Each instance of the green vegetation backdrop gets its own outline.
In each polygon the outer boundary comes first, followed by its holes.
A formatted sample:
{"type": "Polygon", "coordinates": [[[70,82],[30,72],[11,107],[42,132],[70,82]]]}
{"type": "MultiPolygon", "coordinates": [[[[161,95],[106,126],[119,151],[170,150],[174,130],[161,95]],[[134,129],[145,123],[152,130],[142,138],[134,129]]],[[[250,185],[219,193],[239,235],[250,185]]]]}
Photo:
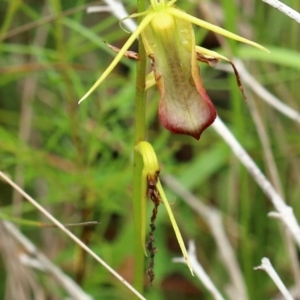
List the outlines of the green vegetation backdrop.
{"type": "MultiPolygon", "coordinates": [[[[97,226],[71,228],[72,232],[128,281],[132,282],[134,257],[133,246],[132,175],[136,62],[125,58],[94,93],[79,106],[78,101],[106,68],[115,55],[102,41],[121,48],[130,34],[120,28],[118,19],[110,12],[87,14],[85,9],[91,5],[107,5],[102,2],[55,0],[34,1],[2,0],[0,6],[0,170],[10,175],[13,180],[63,223],[99,221],[97,226]]],[[[275,208],[218,134],[211,128],[205,131],[199,142],[187,136],[171,134],[160,125],[157,114],[158,92],[153,87],[147,94],[147,140],[152,143],[161,165],[161,175],[171,175],[210,208],[214,208],[221,214],[225,230],[232,246],[244,280],[248,299],[270,299],[278,293],[276,286],[264,272],[252,270],[267,256],[288,288],[296,287],[299,274],[297,251],[289,241],[279,221],[266,215],[275,208]]],[[[300,112],[299,88],[300,80],[300,25],[266,4],[259,0],[221,1],[178,1],[177,5],[189,13],[260,43],[272,51],[269,55],[247,46],[228,41],[203,29],[195,28],[196,43],[210,49],[217,49],[229,57],[239,57],[251,75],[263,86],[289,106],[300,112]]],[[[247,103],[243,99],[232,74],[200,64],[204,84],[222,119],[289,205],[293,207],[296,217],[300,220],[300,160],[299,123],[283,115],[262,100],[251,86],[245,85],[247,103]]],[[[105,269],[79,248],[57,228],[45,228],[30,225],[29,221],[49,222],[5,182],[0,180],[0,219],[14,220],[23,234],[28,238],[87,293],[95,299],[130,299],[133,295],[105,269]]],[[[172,263],[172,258],[180,257],[181,253],[164,207],[160,205],[156,226],[155,282],[151,287],[145,275],[145,297],[150,300],[213,299],[197,277],[191,277],[188,269],[182,264],[172,263]]],[[[30,267],[14,268],[6,249],[10,247],[11,260],[16,262],[27,251],[0,235],[0,299],[58,299],[66,297],[65,289],[47,273],[30,267]],[[12,288],[24,291],[25,298],[13,298],[12,288]],[[13,287],[14,278],[19,278],[20,288],[13,287]],[[43,296],[36,298],[39,291],[43,296]]],[[[198,260],[226,299],[230,299],[228,289],[230,278],[207,221],[185,203],[169,184],[166,192],[186,243],[191,239],[195,240],[198,260]]],[[[136,1],[129,0],[122,2],[128,13],[136,12],[136,1]]],[[[299,0],[286,0],[284,2],[300,12],[299,0]]],[[[149,203],[148,227],[153,204],[149,203]]],[[[131,50],[137,51],[136,43],[131,50]]]]}

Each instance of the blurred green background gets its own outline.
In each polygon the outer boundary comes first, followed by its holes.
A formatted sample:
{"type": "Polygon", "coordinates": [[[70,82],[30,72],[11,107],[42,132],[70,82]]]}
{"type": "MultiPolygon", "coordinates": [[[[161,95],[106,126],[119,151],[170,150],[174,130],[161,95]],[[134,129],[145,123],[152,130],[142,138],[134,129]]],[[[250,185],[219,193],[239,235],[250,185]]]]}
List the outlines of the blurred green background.
{"type": "MultiPolygon", "coordinates": [[[[120,28],[118,19],[109,12],[86,14],[86,8],[91,5],[106,5],[102,2],[49,0],[40,1],[1,0],[0,6],[0,170],[7,174],[59,220],[63,223],[84,222],[94,220],[102,223],[93,227],[79,227],[70,229],[130,283],[133,275],[133,218],[131,196],[133,137],[134,130],[135,62],[124,58],[98,89],[79,107],[78,101],[106,68],[115,55],[102,41],[121,47],[130,35],[120,28]]],[[[267,213],[275,209],[220,137],[209,127],[198,141],[185,136],[171,134],[160,125],[157,114],[158,93],[155,87],[148,92],[147,112],[148,140],[153,145],[161,165],[161,175],[170,174],[209,206],[218,209],[222,214],[225,228],[243,274],[249,299],[269,299],[279,292],[264,272],[253,270],[264,256],[268,256],[288,288],[296,284],[292,266],[299,262],[290,258],[282,228],[276,220],[267,217],[267,213]]],[[[264,86],[287,104],[299,111],[300,59],[300,25],[266,4],[259,0],[221,1],[177,1],[177,5],[189,13],[251,39],[271,49],[272,54],[268,55],[241,44],[230,42],[195,26],[196,44],[216,50],[222,47],[222,52],[229,57],[236,55],[242,59],[250,73],[264,86]]],[[[299,125],[272,108],[246,87],[248,101],[244,101],[232,75],[200,64],[204,84],[221,117],[255,161],[294,210],[296,217],[300,218],[300,158],[299,125]]],[[[57,229],[19,225],[22,232],[58,266],[95,299],[131,299],[131,293],[89,256],[84,253],[66,236],[57,229]]],[[[185,265],[172,263],[172,258],[182,256],[165,210],[161,204],[156,222],[156,277],[152,288],[145,275],[145,298],[150,299],[213,299],[199,280],[191,276],[185,265]]],[[[195,239],[198,259],[227,300],[226,289],[229,279],[206,221],[184,203],[171,189],[167,189],[169,200],[185,241],[195,239]]],[[[49,223],[46,219],[7,184],[0,180],[0,219],[15,217],[49,223]]],[[[45,273],[34,270],[34,281],[42,288],[47,299],[62,299],[66,296],[63,288],[45,273]]],[[[8,279],[15,274],[0,258],[0,298],[4,299],[8,292],[8,279]]],[[[122,2],[128,13],[136,13],[135,0],[122,2]]],[[[300,11],[300,0],[285,0],[286,4],[300,11]]],[[[40,299],[31,290],[24,299],[40,299]]],[[[0,238],[1,254],[6,240],[0,238]]],[[[12,249],[12,253],[23,252],[22,248],[12,249]]],[[[149,225],[152,203],[149,203],[149,225]]]]}

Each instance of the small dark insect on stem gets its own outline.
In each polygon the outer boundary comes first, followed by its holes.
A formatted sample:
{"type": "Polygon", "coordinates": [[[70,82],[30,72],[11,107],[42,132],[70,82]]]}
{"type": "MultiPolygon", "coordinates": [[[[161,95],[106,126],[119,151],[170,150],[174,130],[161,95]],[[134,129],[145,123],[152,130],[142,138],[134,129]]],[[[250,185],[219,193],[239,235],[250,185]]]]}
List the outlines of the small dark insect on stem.
{"type": "Polygon", "coordinates": [[[158,207],[160,203],[160,196],[156,186],[158,175],[158,173],[153,177],[148,176],[147,181],[148,186],[147,187],[147,196],[151,199],[154,204],[154,209],[153,207],[150,226],[149,240],[147,242],[146,247],[147,249],[150,253],[150,260],[149,267],[147,271],[147,274],[149,275],[151,286],[155,276],[154,269],[155,262],[154,261],[156,251],[157,253],[157,249],[154,245],[155,239],[154,233],[156,228],[155,224],[156,216],[157,218],[158,207]]]}

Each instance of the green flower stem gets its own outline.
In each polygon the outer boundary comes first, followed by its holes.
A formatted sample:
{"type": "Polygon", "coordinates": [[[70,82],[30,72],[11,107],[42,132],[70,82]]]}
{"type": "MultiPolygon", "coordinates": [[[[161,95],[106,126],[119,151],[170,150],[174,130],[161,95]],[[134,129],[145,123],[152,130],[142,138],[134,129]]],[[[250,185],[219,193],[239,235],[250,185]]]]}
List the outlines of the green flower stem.
{"type": "MultiPolygon", "coordinates": [[[[141,204],[142,173],[143,165],[143,161],[141,155],[136,151],[134,151],[133,174],[133,202],[134,224],[134,256],[135,260],[134,271],[134,288],[141,293],[143,292],[144,272],[144,251],[141,242],[142,238],[141,221],[142,223],[141,204]]],[[[145,140],[146,134],[146,97],[145,86],[146,64],[146,55],[141,38],[139,38],[139,60],[137,63],[136,88],[135,109],[135,135],[134,140],[135,146],[141,141],[145,140]]],[[[145,0],[137,0],[137,4],[138,12],[143,12],[146,8],[145,0]]],[[[139,18],[138,22],[140,22],[142,18],[139,18]]],[[[134,299],[138,299],[135,295],[134,299]]]]}

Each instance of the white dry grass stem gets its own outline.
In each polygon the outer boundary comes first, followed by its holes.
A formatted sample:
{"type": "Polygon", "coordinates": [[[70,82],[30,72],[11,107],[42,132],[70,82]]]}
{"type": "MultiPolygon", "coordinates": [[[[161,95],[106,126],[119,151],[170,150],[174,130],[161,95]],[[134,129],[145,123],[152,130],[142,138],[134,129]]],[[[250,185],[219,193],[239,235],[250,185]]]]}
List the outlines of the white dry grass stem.
{"type": "MultiPolygon", "coordinates": [[[[274,156],[271,147],[271,143],[270,138],[266,129],[258,108],[255,102],[252,98],[252,93],[248,93],[247,97],[251,115],[255,125],[256,125],[258,135],[260,139],[264,153],[266,170],[269,174],[269,178],[272,183],[279,194],[284,198],[284,192],[280,178],[279,174],[280,172],[276,165],[274,156]]],[[[294,276],[294,282],[296,282],[298,287],[299,294],[300,296],[300,272],[299,261],[297,257],[297,246],[294,242],[289,230],[288,232],[285,227],[281,232],[283,236],[284,242],[286,246],[290,260],[291,266],[294,276]]]]}
{"type": "Polygon", "coordinates": [[[280,11],[292,19],[293,19],[297,22],[300,23],[300,16],[299,12],[296,11],[288,6],[277,0],[261,0],[264,2],[272,6],[280,11]]]}
{"type": "Polygon", "coordinates": [[[167,175],[162,176],[163,182],[169,189],[182,198],[183,201],[187,204],[201,217],[205,220],[210,228],[218,249],[223,265],[226,269],[231,282],[228,288],[228,293],[231,299],[248,300],[244,279],[243,281],[243,276],[236,258],[235,253],[226,235],[223,224],[221,213],[217,210],[207,205],[183,186],[178,180],[168,173],[167,175]]]}
{"type": "Polygon", "coordinates": [[[253,178],[261,188],[271,201],[277,211],[277,216],[286,226],[290,231],[296,243],[300,246],[300,229],[297,221],[291,207],[287,206],[282,198],[274,188],[266,177],[257,166],[249,155],[240,144],[218,116],[212,126],[216,131],[224,140],[230,147],[233,152],[240,161],[246,168],[253,178]]]}
{"type": "MultiPolygon", "coordinates": [[[[121,2],[114,0],[104,0],[108,7],[110,12],[118,19],[121,20],[128,16],[128,14],[123,5],[121,2]]],[[[129,31],[134,32],[137,27],[136,23],[131,19],[127,19],[122,22],[126,26],[129,31]]],[[[103,12],[105,7],[101,6],[91,6],[87,8],[87,13],[103,12]]]]}
{"type": "MultiPolygon", "coordinates": [[[[298,299],[299,299],[298,294],[299,296],[298,289],[296,286],[291,286],[289,289],[289,293],[291,294],[293,298],[298,299]]],[[[274,297],[269,300],[285,300],[284,295],[283,297],[281,293],[279,293],[274,297]]]]}
{"type": "Polygon", "coordinates": [[[19,259],[22,264],[38,269],[51,275],[68,293],[71,298],[75,300],[92,300],[93,298],[89,295],[84,292],[72,279],[61,271],[61,269],[54,265],[44,254],[39,251],[31,241],[18,230],[18,228],[11,223],[3,220],[2,224],[8,233],[20,244],[25,251],[19,251],[19,259]]]}
{"type": "Polygon", "coordinates": [[[266,272],[274,282],[286,300],[294,300],[293,298],[286,287],[285,286],[273,267],[269,259],[268,258],[264,258],[262,259],[262,263],[260,266],[253,268],[256,270],[262,270],[266,272]]]}
{"type": "MultiPolygon", "coordinates": [[[[194,241],[190,240],[189,242],[188,251],[188,257],[189,255],[191,265],[195,274],[211,294],[215,300],[225,300],[225,299],[221,294],[213,283],[210,278],[202,267],[200,263],[198,261],[196,255],[196,250],[194,241]]],[[[174,257],[173,262],[177,262],[186,264],[185,258],[181,257],[179,258],[175,258],[174,257]]]]}
{"type": "Polygon", "coordinates": [[[46,300],[45,290],[41,286],[38,280],[33,271],[25,266],[17,259],[18,253],[22,251],[22,247],[17,243],[6,229],[0,221],[0,250],[3,266],[6,272],[1,282],[4,288],[1,299],[6,300],[16,299],[21,300],[33,299],[46,300]]]}
{"type": "Polygon", "coordinates": [[[111,8],[108,6],[89,6],[88,8],[87,6],[86,12],[89,13],[98,13],[107,12],[111,12],[111,8]]]}
{"type": "Polygon", "coordinates": [[[97,261],[104,267],[114,276],[120,281],[140,299],[146,299],[137,291],[121,276],[112,268],[95,253],[61,223],[56,219],[46,210],[40,205],[29,195],[18,186],[6,175],[0,171],[0,177],[6,182],[10,185],[16,190],[26,199],[39,211],[47,217],[51,221],[61,230],[67,235],[78,245],[83,249],[97,261]]]}

